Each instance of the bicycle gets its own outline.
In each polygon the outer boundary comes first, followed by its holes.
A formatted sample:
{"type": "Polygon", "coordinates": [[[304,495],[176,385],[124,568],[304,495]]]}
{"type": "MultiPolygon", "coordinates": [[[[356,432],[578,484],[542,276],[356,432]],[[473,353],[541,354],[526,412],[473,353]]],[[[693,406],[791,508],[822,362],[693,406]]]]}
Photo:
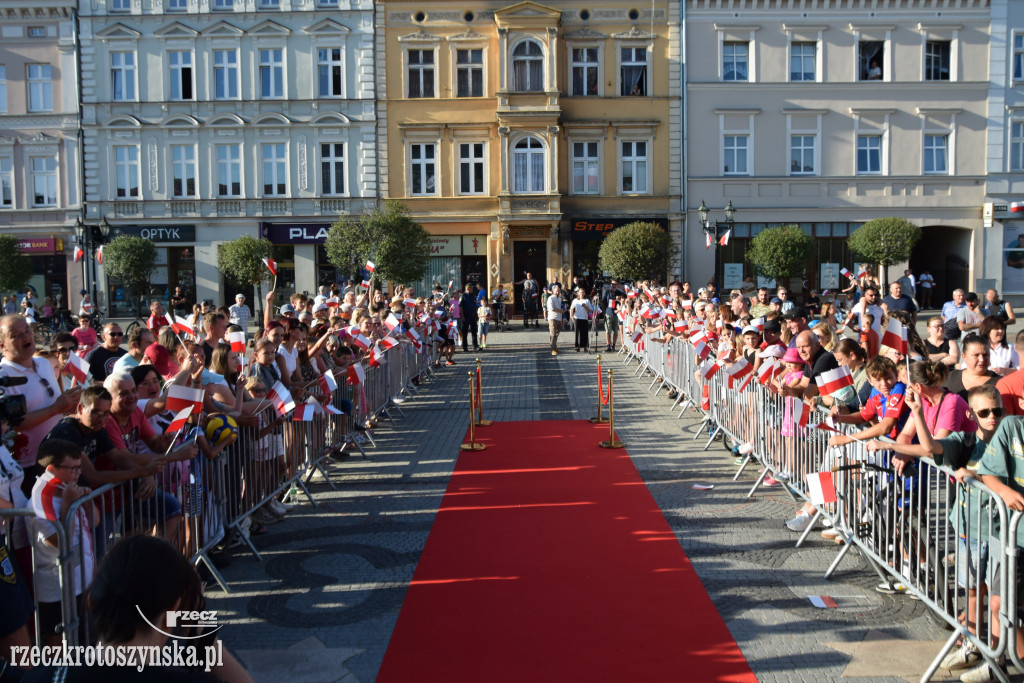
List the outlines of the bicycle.
{"type": "Polygon", "coordinates": [[[135,329],[141,326],[144,329],[148,327],[148,319],[144,315],[142,308],[142,305],[145,299],[138,299],[135,312],[135,319],[131,322],[130,322],[125,330],[125,339],[127,339],[135,329]]]}
{"type": "Polygon", "coordinates": [[[48,346],[52,343],[54,337],[61,332],[70,332],[77,326],[69,310],[65,309],[60,311],[55,315],[48,318],[43,318],[38,322],[35,330],[37,339],[37,345],[48,346]]]}

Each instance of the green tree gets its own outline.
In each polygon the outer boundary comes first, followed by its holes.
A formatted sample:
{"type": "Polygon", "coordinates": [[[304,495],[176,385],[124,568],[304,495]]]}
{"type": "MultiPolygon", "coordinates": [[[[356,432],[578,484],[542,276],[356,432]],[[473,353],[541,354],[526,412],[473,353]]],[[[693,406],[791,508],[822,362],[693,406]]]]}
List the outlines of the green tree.
{"type": "Polygon", "coordinates": [[[265,275],[270,275],[262,260],[271,257],[273,250],[272,243],[266,239],[259,239],[249,236],[244,236],[220,245],[218,251],[218,266],[220,270],[237,282],[256,286],[260,284],[265,275]]]}
{"type": "Polygon", "coordinates": [[[139,297],[145,297],[149,292],[148,286],[157,261],[156,248],[151,240],[139,236],[127,235],[119,235],[103,247],[103,264],[108,277],[123,281],[139,297]]]}
{"type": "Polygon", "coordinates": [[[760,276],[785,283],[792,278],[802,275],[807,266],[811,256],[813,247],[813,238],[796,225],[784,225],[764,230],[752,239],[746,253],[746,259],[757,271],[760,276]]]}
{"type": "Polygon", "coordinates": [[[16,291],[25,287],[28,283],[33,271],[31,259],[22,253],[19,239],[11,235],[0,235],[0,292],[16,291]]]}
{"type": "Polygon", "coordinates": [[[357,216],[342,216],[331,226],[325,244],[328,258],[343,274],[356,274],[369,260],[375,263],[375,279],[407,284],[421,280],[429,267],[430,250],[429,233],[419,224],[414,221],[405,205],[395,200],[386,200],[382,206],[369,210],[357,216]]]}
{"type": "Polygon", "coordinates": [[[913,248],[921,237],[921,228],[906,219],[895,217],[884,217],[868,221],[849,236],[848,241],[850,249],[859,260],[881,266],[881,285],[886,285],[884,280],[888,267],[909,260],[913,248]]]}
{"type": "Polygon", "coordinates": [[[606,236],[601,244],[597,259],[602,270],[610,272],[612,276],[620,279],[637,281],[653,277],[662,277],[668,272],[670,263],[676,250],[670,235],[656,223],[637,221],[618,227],[606,236]]]}

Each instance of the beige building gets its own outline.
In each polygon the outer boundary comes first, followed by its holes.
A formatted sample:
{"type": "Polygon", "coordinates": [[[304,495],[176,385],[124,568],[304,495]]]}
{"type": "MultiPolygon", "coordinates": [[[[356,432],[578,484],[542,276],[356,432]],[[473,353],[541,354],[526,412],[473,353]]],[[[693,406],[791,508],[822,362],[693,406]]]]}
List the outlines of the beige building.
{"type": "Polygon", "coordinates": [[[924,236],[909,264],[919,273],[928,268],[937,281],[936,299],[955,286],[972,286],[981,256],[979,243],[986,175],[986,98],[989,86],[989,9],[987,0],[879,0],[868,9],[853,1],[762,2],[755,6],[736,0],[692,0],[686,2],[687,81],[686,86],[686,128],[688,172],[685,272],[695,282],[707,282],[716,267],[719,283],[730,289],[752,270],[742,259],[749,239],[767,226],[795,222],[815,237],[816,248],[804,282],[785,283],[794,288],[834,289],[840,283],[839,268],[854,266],[844,238],[866,220],[883,216],[901,216],[923,227],[924,236]],[[724,220],[720,210],[731,200],[736,209],[736,226],[731,241],[710,259],[696,209],[704,201],[712,210],[712,219],[724,220]]]}
{"type": "Polygon", "coordinates": [[[659,1],[638,9],[612,2],[558,3],[556,8],[534,3],[425,3],[378,0],[377,42],[381,191],[383,197],[401,199],[434,237],[432,267],[422,286],[480,281],[490,290],[497,282],[521,281],[528,270],[540,281],[570,281],[573,274],[596,276],[596,246],[610,227],[641,218],[655,220],[679,237],[681,197],[680,134],[679,4],[659,1]]]}
{"type": "Polygon", "coordinates": [[[73,289],[75,306],[82,283],[81,265],[72,267],[74,225],[81,206],[77,60],[75,52],[75,2],[46,1],[39,4],[0,2],[0,232],[20,237],[23,252],[31,256],[34,270],[30,283],[41,297],[51,296],[61,308],[68,305],[68,292],[73,289]]]}

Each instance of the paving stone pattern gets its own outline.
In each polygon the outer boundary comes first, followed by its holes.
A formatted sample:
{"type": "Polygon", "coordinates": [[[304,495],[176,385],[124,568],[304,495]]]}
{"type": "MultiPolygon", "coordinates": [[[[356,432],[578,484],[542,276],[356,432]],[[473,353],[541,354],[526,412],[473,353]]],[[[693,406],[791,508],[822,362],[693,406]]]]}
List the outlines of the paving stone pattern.
{"type": "MultiPolygon", "coordinates": [[[[562,334],[560,356],[550,356],[546,329],[524,330],[518,323],[512,331],[491,333],[486,351],[455,354],[457,365],[440,369],[436,383],[423,384],[417,396],[401,405],[406,417],[393,426],[384,420],[376,433],[378,447],[329,467],[337,492],[321,482],[312,484],[316,508],[305,502],[254,542],[264,557],[261,563],[238,547],[228,553],[223,573],[234,592],[211,591],[209,603],[218,613],[223,641],[248,665],[257,681],[373,682],[468,426],[468,375],[475,357],[483,358],[485,417],[492,420],[586,419],[596,413],[596,354],[574,353],[571,335],[562,334]]],[[[828,644],[860,644],[868,633],[897,652],[901,642],[936,643],[949,635],[932,621],[919,601],[876,593],[877,578],[854,552],[847,556],[832,582],[821,578],[838,548],[814,532],[800,550],[793,548],[797,536],[783,527],[799,506],[778,488],[745,497],[756,475],[753,468],[733,483],[734,466],[719,442],[702,452],[706,439],[690,440],[698,423],[692,414],[677,420],[665,395],[647,391],[652,378],[633,377],[635,365],[623,366],[621,355],[605,354],[604,368],[615,368],[616,429],[633,460],[760,681],[839,681],[852,656],[828,644]],[[838,609],[816,609],[809,602],[810,594],[836,597],[838,609]],[[694,490],[694,483],[715,485],[711,491],[694,490]]],[[[842,680],[907,680],[879,670],[877,676],[842,680]]]]}

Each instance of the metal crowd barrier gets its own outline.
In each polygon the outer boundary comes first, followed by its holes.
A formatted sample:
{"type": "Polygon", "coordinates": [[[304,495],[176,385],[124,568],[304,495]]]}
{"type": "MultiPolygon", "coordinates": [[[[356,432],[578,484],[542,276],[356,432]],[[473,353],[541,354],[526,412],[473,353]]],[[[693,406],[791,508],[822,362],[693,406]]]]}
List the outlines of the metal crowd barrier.
{"type": "MultiPolygon", "coordinates": [[[[934,616],[954,631],[921,680],[928,681],[959,638],[969,638],[990,665],[1007,653],[1019,670],[1024,669],[1013,645],[1017,631],[1016,530],[1022,513],[1010,515],[1003,501],[975,477],[958,484],[949,468],[939,466],[931,458],[918,458],[900,477],[892,467],[889,450],[870,451],[858,440],[839,449],[827,447],[834,431],[849,433],[857,431],[843,424],[834,429],[816,428],[826,415],[813,412],[806,427],[794,426],[785,398],[766,389],[755,378],[742,390],[731,386],[723,368],[707,382],[697,373],[701,363],[689,341],[677,337],[664,344],[651,341],[661,333],[646,334],[635,344],[627,332],[621,345],[625,363],[638,360],[637,375],[647,371],[655,377],[648,389],[668,387],[678,393],[671,409],[681,406],[680,416],[692,405],[703,415],[694,438],[700,437],[706,424],[710,434],[705,451],[720,432],[735,444],[750,444],[754,450],[744,458],[733,480],[738,479],[748,464],[756,462],[764,467],[746,497],[750,498],[768,475],[775,477],[796,502],[811,502],[806,475],[831,471],[838,502],[817,507],[812,522],[795,543],[799,548],[821,517],[830,521],[838,533],[842,547],[824,577],[830,578],[851,548],[857,549],[890,592],[906,592],[926,604],[934,616]],[[1002,598],[996,616],[983,598],[995,588],[1002,598]]],[[[1000,680],[1008,681],[1005,671],[994,665],[1000,680]]]]}

